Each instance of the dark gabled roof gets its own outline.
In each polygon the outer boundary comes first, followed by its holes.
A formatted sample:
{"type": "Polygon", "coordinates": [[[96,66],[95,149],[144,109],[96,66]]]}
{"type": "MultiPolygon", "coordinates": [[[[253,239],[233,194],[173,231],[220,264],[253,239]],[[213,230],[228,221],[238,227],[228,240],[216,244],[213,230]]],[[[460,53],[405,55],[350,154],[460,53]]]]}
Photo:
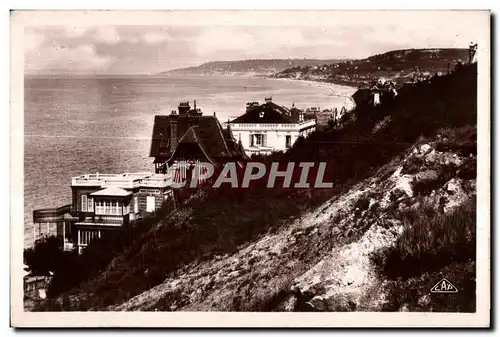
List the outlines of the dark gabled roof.
{"type": "Polygon", "coordinates": [[[227,141],[235,141],[235,139],[234,137],[228,128],[224,129],[224,128],[221,129],[224,139],[227,141]]]}
{"type": "Polygon", "coordinates": [[[232,157],[243,158],[248,158],[244,150],[241,140],[237,141],[236,140],[233,135],[229,128],[225,128],[227,129],[222,129],[222,132],[227,146],[232,157]]]}
{"type": "Polygon", "coordinates": [[[150,151],[150,157],[157,157],[161,156],[163,151],[168,152],[162,155],[167,156],[170,148],[170,116],[156,115],[155,117],[153,129],[152,136],[150,151]],[[162,151],[159,150],[162,149],[162,151]]]}
{"type": "Polygon", "coordinates": [[[353,98],[356,104],[356,105],[360,105],[367,101],[367,100],[371,98],[372,90],[369,88],[359,88],[351,97],[353,98]]]}
{"type": "Polygon", "coordinates": [[[183,146],[183,144],[197,144],[208,160],[215,164],[231,159],[242,158],[246,158],[246,155],[241,144],[235,142],[231,135],[229,140],[227,134],[230,130],[223,131],[223,130],[218,120],[214,117],[211,121],[207,119],[199,125],[193,126],[183,135],[169,161],[175,158],[177,149],[183,146]]]}
{"type": "Polygon", "coordinates": [[[204,125],[213,125],[215,117],[211,116],[191,116],[187,115],[183,116],[177,115],[157,115],[154,122],[150,153],[150,157],[170,157],[172,153],[170,146],[170,142],[171,138],[170,131],[171,120],[174,119],[177,121],[177,133],[176,138],[177,142],[188,130],[191,126],[198,125],[206,126],[204,125]]]}
{"type": "Polygon", "coordinates": [[[216,117],[210,116],[209,117],[199,121],[201,122],[192,128],[194,132],[195,139],[202,147],[209,156],[213,158],[226,157],[230,157],[229,149],[228,148],[226,142],[222,133],[222,128],[219,122],[216,117]]]}
{"type": "Polygon", "coordinates": [[[246,113],[234,119],[231,123],[295,123],[292,120],[290,111],[284,107],[278,105],[272,102],[267,102],[260,105],[249,109],[246,113]]]}
{"type": "Polygon", "coordinates": [[[187,116],[171,115],[169,116],[155,116],[150,154],[151,157],[160,158],[158,161],[162,161],[161,158],[169,160],[173,158],[178,147],[184,144],[197,144],[206,157],[215,164],[220,161],[228,160],[234,158],[247,158],[241,144],[237,143],[229,130],[223,129],[218,119],[214,116],[197,116],[199,117],[187,116]],[[170,150],[170,125],[175,117],[177,125],[177,133],[176,137],[177,143],[173,151],[170,150]]]}

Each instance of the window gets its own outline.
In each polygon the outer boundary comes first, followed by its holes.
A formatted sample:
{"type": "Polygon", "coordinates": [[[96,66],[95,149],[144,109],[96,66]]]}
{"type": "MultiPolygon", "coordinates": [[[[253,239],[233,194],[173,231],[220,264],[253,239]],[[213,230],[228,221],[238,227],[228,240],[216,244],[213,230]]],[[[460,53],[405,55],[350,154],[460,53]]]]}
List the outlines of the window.
{"type": "Polygon", "coordinates": [[[147,212],[151,212],[155,211],[155,197],[153,196],[147,196],[146,201],[146,210],[147,212]]]}
{"type": "Polygon", "coordinates": [[[103,201],[102,201],[99,200],[95,202],[95,208],[96,208],[95,210],[96,214],[103,214],[104,212],[104,205],[103,201]]]}
{"type": "Polygon", "coordinates": [[[95,202],[95,210],[96,214],[118,215],[122,215],[122,203],[119,201],[110,201],[112,200],[104,201],[99,200],[95,202]]]}
{"type": "Polygon", "coordinates": [[[256,134],[255,137],[255,141],[257,146],[262,146],[263,144],[263,135],[261,134],[256,134]]]}
{"type": "Polygon", "coordinates": [[[81,195],[81,209],[82,207],[81,211],[83,212],[86,212],[87,210],[87,196],[85,195],[81,195]]]}
{"type": "Polygon", "coordinates": [[[290,148],[291,146],[291,136],[289,135],[287,135],[285,139],[285,143],[287,144],[285,144],[286,148],[290,148]]]}
{"type": "Polygon", "coordinates": [[[94,211],[93,198],[89,197],[87,198],[88,202],[87,209],[89,212],[93,212],[94,211]]]}
{"type": "Polygon", "coordinates": [[[266,138],[264,134],[252,134],[254,135],[250,135],[250,146],[266,146],[266,138]]]}

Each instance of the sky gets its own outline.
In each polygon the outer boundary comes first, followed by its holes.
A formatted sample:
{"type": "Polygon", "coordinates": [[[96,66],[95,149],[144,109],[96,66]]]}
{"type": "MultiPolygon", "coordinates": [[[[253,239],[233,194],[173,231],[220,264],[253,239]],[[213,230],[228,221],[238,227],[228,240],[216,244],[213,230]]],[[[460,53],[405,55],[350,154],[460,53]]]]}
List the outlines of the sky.
{"type": "MultiPolygon", "coordinates": [[[[185,24],[179,18],[165,21],[152,20],[154,24],[148,24],[147,20],[128,24],[111,20],[106,24],[101,20],[91,25],[80,20],[66,20],[61,23],[26,25],[24,29],[25,74],[153,74],[172,69],[198,65],[211,61],[219,61],[264,58],[316,58],[321,59],[362,58],[396,49],[409,48],[467,48],[470,42],[477,39],[474,20],[468,20],[464,13],[440,12],[414,16],[384,14],[360,16],[356,13],[320,13],[316,16],[301,13],[276,12],[251,18],[243,12],[240,19],[214,20],[187,20],[185,24]]],[[[198,13],[198,18],[211,16],[198,13]]]]}

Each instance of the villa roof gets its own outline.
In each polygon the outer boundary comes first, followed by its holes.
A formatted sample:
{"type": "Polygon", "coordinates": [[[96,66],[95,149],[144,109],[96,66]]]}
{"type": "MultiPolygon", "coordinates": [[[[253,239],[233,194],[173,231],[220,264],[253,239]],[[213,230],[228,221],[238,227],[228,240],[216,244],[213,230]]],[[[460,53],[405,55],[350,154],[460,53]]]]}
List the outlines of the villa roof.
{"type": "Polygon", "coordinates": [[[231,123],[295,123],[299,121],[293,121],[291,111],[289,110],[270,101],[263,104],[254,107],[250,107],[245,114],[242,115],[231,121],[231,123]]]}
{"type": "Polygon", "coordinates": [[[163,115],[157,115],[154,122],[151,147],[150,152],[150,157],[168,157],[172,154],[170,141],[171,139],[171,124],[173,119],[176,123],[176,129],[177,133],[174,138],[178,140],[188,131],[191,126],[200,125],[204,128],[213,128],[218,121],[215,116],[195,116],[163,115]]]}
{"type": "Polygon", "coordinates": [[[127,196],[132,194],[132,193],[121,188],[112,186],[113,187],[108,187],[104,189],[94,192],[89,195],[93,196],[118,196],[122,197],[127,196]]]}
{"type": "Polygon", "coordinates": [[[366,102],[370,97],[372,93],[371,89],[369,88],[360,88],[355,92],[351,96],[355,102],[358,106],[366,102]]]}
{"type": "Polygon", "coordinates": [[[244,151],[237,146],[234,145],[235,141],[230,131],[223,129],[218,119],[214,116],[189,116],[169,115],[167,116],[155,116],[150,154],[151,157],[160,158],[154,161],[161,161],[161,158],[172,158],[176,152],[178,147],[188,144],[197,144],[201,150],[209,160],[215,163],[222,159],[229,159],[235,157],[245,157],[244,151]],[[172,152],[170,145],[171,133],[171,125],[174,118],[175,120],[177,133],[174,137],[177,143],[172,152]]]}

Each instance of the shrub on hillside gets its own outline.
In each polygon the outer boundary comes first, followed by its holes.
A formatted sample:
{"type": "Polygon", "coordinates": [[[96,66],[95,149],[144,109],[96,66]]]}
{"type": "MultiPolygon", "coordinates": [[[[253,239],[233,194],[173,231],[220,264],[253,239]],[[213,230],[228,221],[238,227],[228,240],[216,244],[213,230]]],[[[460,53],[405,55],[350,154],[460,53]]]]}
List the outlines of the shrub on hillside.
{"type": "Polygon", "coordinates": [[[410,211],[405,214],[405,230],[394,246],[375,252],[372,256],[373,261],[382,275],[392,279],[400,277],[406,278],[437,270],[447,265],[475,259],[476,245],[476,207],[475,198],[460,207],[450,214],[437,214],[429,209],[425,211],[410,211]]]}
{"type": "Polygon", "coordinates": [[[382,309],[384,311],[398,311],[405,307],[407,311],[434,312],[476,312],[476,264],[473,260],[468,262],[454,263],[434,272],[427,272],[420,276],[406,279],[388,280],[386,284],[387,294],[387,300],[382,309]],[[444,277],[450,281],[459,291],[453,294],[445,294],[429,293],[431,288],[444,277]]]}
{"type": "Polygon", "coordinates": [[[49,272],[54,272],[54,270],[58,269],[62,261],[64,255],[61,249],[62,244],[62,240],[54,236],[49,237],[37,241],[34,247],[25,249],[23,253],[24,262],[29,268],[33,275],[49,275],[49,272]]]}

